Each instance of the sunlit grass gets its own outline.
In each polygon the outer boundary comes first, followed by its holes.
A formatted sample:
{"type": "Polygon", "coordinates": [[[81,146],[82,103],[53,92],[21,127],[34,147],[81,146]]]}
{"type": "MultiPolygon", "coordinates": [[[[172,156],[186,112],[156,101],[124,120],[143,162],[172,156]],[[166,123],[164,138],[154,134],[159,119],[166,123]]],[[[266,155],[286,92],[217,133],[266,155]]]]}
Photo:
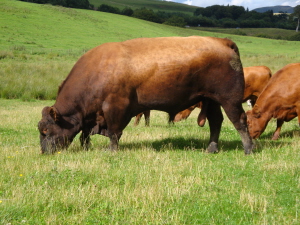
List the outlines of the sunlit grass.
{"type": "Polygon", "coordinates": [[[82,151],[77,137],[68,150],[59,151],[53,155],[40,155],[37,124],[41,116],[41,110],[44,106],[53,104],[53,101],[43,101],[23,102],[19,100],[1,100],[0,103],[0,142],[1,152],[0,165],[0,223],[57,224],[159,224],[163,223],[176,224],[299,224],[299,202],[299,128],[295,127],[296,120],[284,124],[281,138],[277,141],[270,140],[275,124],[272,120],[266,131],[257,142],[255,153],[249,156],[244,155],[239,136],[226,116],[220,138],[220,151],[217,155],[204,153],[208,141],[209,129],[207,124],[201,128],[196,125],[197,113],[196,109],[189,118],[174,125],[168,125],[166,112],[152,111],[150,127],[145,127],[143,123],[134,128],[132,121],[126,128],[120,142],[120,150],[116,153],[107,152],[108,138],[96,135],[92,137],[92,147],[90,151],[82,151]]]}

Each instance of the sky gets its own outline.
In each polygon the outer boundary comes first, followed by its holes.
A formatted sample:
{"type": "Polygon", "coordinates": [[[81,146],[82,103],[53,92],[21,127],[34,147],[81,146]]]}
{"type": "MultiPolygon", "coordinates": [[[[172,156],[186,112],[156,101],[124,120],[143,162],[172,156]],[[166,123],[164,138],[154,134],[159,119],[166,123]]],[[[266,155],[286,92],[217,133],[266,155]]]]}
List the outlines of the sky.
{"type": "Polygon", "coordinates": [[[165,0],[168,1],[182,3],[195,6],[203,7],[207,7],[213,5],[231,5],[242,6],[246,9],[252,10],[256,8],[281,5],[295,7],[296,5],[300,5],[300,0],[249,0],[165,0]]]}

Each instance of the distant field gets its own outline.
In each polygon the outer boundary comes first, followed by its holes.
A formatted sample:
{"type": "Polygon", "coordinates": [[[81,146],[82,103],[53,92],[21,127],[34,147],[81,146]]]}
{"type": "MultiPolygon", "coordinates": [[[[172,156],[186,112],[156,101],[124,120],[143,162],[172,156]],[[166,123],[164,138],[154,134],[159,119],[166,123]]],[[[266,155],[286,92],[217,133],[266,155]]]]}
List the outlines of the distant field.
{"type": "Polygon", "coordinates": [[[291,36],[296,34],[295,30],[289,30],[274,28],[224,28],[215,28],[199,27],[191,28],[191,29],[195,29],[201,31],[205,31],[222,33],[229,34],[245,36],[262,37],[266,38],[279,39],[286,39],[290,37],[291,36]]]}
{"type": "Polygon", "coordinates": [[[99,7],[101,4],[105,4],[113,6],[122,9],[126,7],[129,7],[133,9],[145,7],[149,9],[151,9],[155,11],[178,12],[186,13],[192,15],[197,7],[184,4],[181,4],[173,2],[154,0],[125,0],[127,1],[121,0],[112,0],[114,1],[108,0],[90,0],[89,2],[95,6],[95,7],[99,7]]]}

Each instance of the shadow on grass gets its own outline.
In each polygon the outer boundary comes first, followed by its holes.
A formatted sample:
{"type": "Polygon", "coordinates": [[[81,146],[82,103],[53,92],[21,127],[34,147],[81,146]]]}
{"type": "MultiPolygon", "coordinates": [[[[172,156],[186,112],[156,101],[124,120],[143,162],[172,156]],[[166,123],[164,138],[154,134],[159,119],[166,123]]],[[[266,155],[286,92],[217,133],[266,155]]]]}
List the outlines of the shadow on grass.
{"type": "MultiPolygon", "coordinates": [[[[208,146],[209,139],[176,137],[167,138],[160,140],[151,140],[132,142],[123,142],[121,137],[119,145],[119,151],[124,151],[124,150],[149,148],[153,149],[158,152],[163,151],[169,150],[180,151],[196,151],[205,152],[208,146]]],[[[269,132],[263,133],[259,139],[253,141],[255,145],[254,153],[259,153],[266,149],[280,147],[282,144],[287,142],[287,140],[282,140],[282,137],[287,138],[300,137],[300,130],[291,130],[289,131],[285,131],[281,133],[281,138],[275,141],[271,140],[273,132],[269,132]]],[[[234,140],[228,141],[221,138],[218,145],[219,147],[219,151],[227,152],[239,150],[244,151],[241,139],[234,140]]],[[[89,150],[96,150],[100,148],[103,149],[108,150],[108,145],[103,145],[99,146],[95,143],[93,145],[93,136],[91,139],[92,146],[89,150]]],[[[70,151],[74,152],[83,151],[83,150],[77,143],[76,146],[71,147],[70,151]]]]}
{"type": "MultiPolygon", "coordinates": [[[[209,140],[210,139],[203,139],[176,137],[172,138],[167,138],[157,141],[150,141],[152,140],[133,143],[122,143],[122,141],[120,141],[120,145],[119,146],[121,151],[127,149],[137,149],[145,147],[149,147],[154,149],[157,152],[169,150],[180,151],[198,151],[205,152],[208,146],[209,140]]],[[[227,152],[230,151],[236,151],[234,150],[239,149],[243,152],[243,148],[241,140],[231,141],[225,141],[221,139],[219,141],[219,150],[227,152]]]]}

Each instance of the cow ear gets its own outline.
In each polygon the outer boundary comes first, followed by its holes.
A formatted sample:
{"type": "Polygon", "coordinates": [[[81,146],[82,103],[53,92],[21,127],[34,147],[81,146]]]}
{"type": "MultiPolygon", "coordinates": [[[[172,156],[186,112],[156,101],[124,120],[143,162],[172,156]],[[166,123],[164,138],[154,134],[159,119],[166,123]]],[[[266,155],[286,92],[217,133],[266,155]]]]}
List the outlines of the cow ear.
{"type": "Polygon", "coordinates": [[[54,107],[50,107],[49,111],[49,115],[52,117],[55,122],[59,121],[59,115],[57,111],[56,111],[54,107]]]}
{"type": "Polygon", "coordinates": [[[258,105],[256,104],[255,104],[252,110],[253,114],[254,117],[259,118],[261,116],[261,112],[258,105]]]}

